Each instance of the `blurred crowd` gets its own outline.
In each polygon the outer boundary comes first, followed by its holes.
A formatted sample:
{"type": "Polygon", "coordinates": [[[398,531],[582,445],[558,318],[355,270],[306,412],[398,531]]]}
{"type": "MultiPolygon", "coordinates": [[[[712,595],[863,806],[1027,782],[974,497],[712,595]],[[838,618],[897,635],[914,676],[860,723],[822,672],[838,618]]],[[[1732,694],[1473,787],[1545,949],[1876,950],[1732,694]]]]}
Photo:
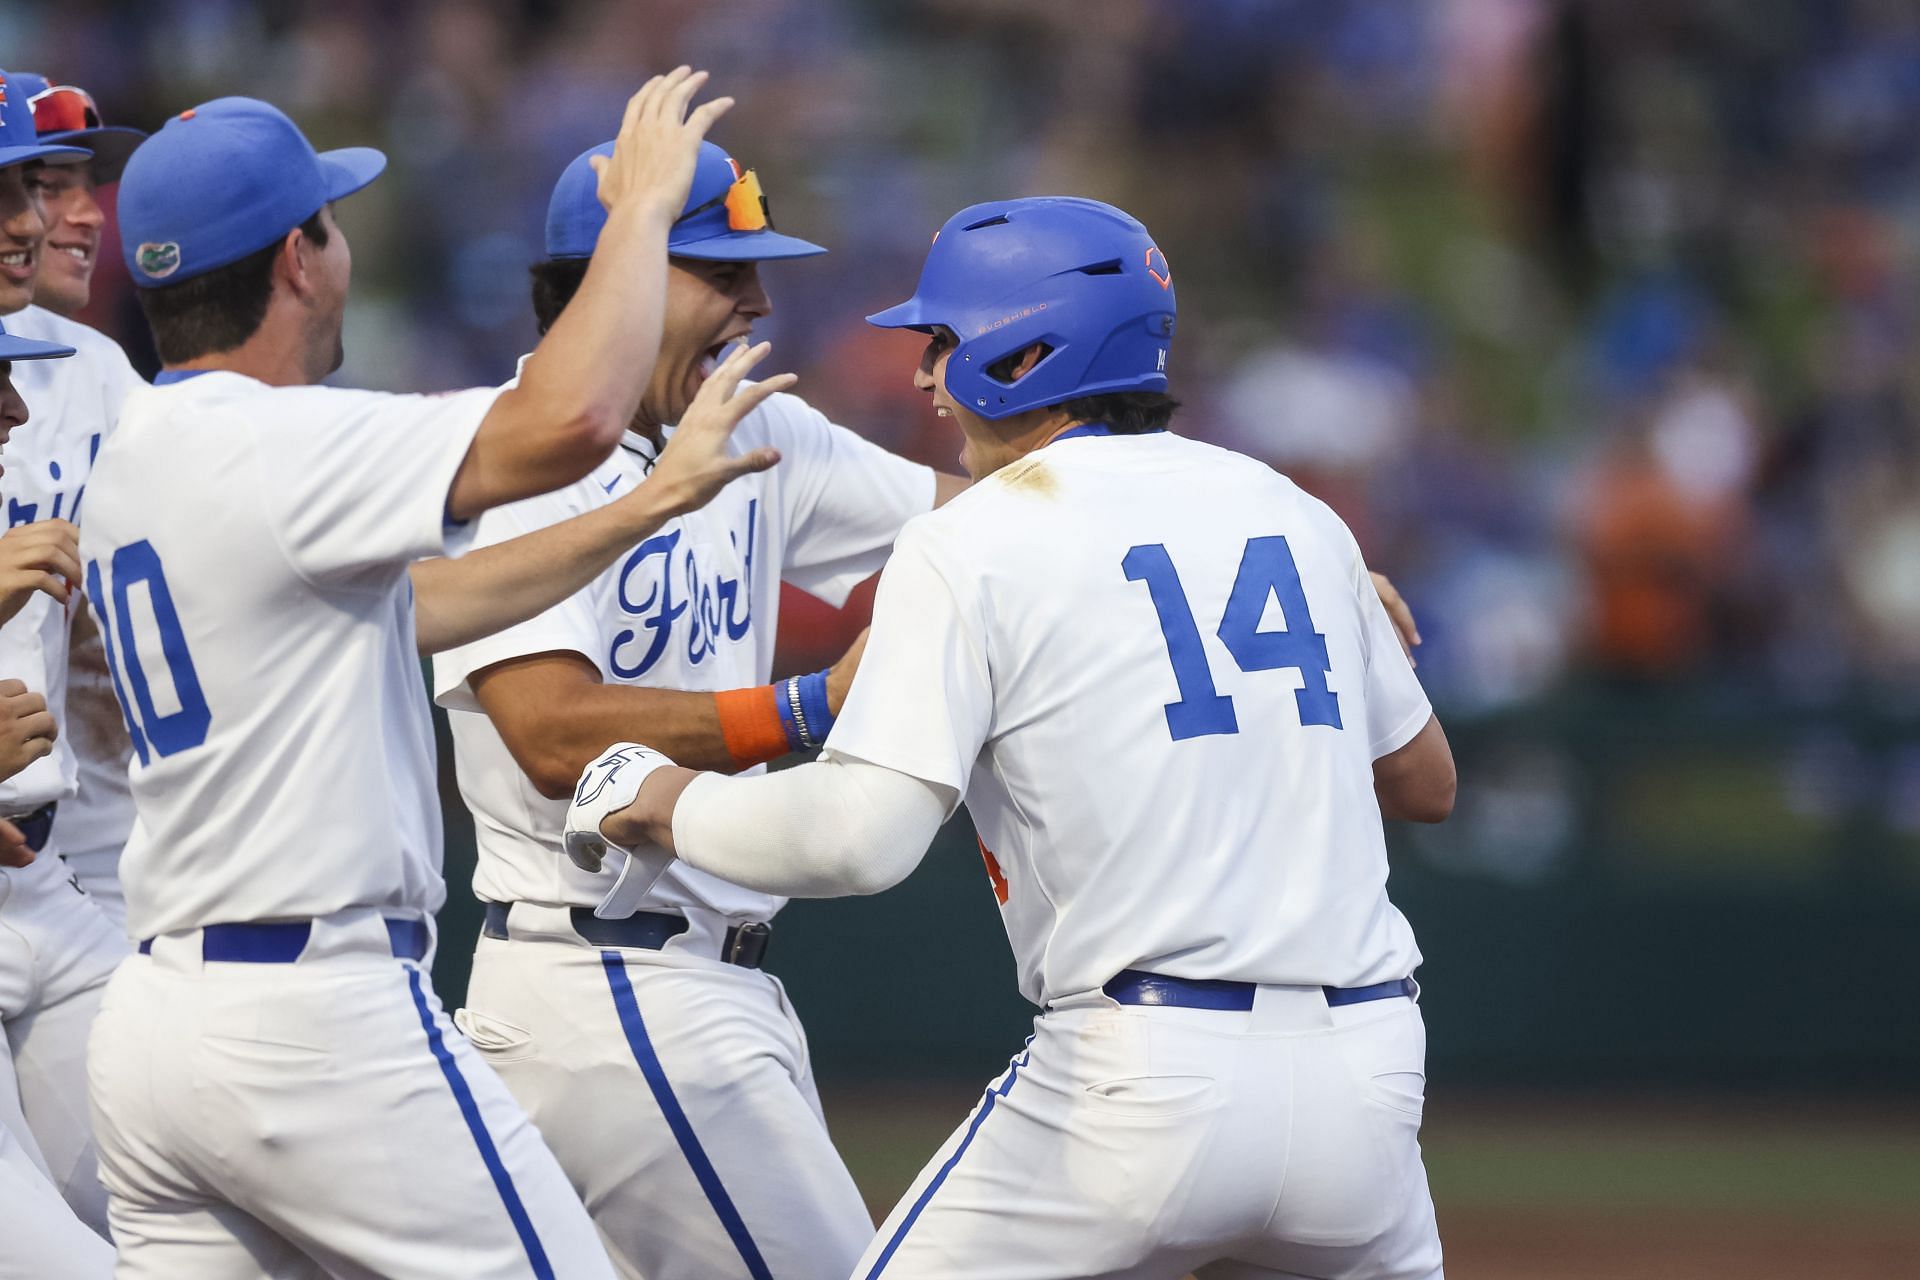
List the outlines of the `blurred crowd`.
{"type": "MultiPolygon", "coordinates": [[[[110,121],[154,127],[169,113],[223,92],[263,95],[293,113],[320,145],[379,144],[393,157],[389,177],[342,208],[357,274],[345,380],[367,386],[432,389],[503,380],[534,338],[525,267],[539,256],[546,193],[570,156],[611,135],[626,94],[649,72],[691,61],[740,102],[715,137],[762,177],[777,226],[831,245],[831,257],[767,268],[775,358],[819,407],[889,445],[950,468],[957,445],[909,386],[917,343],[865,327],[860,317],[909,293],[930,232],[955,208],[982,199],[1053,192],[1103,197],[1140,215],[1169,254],[1183,312],[1173,371],[1182,430],[1265,458],[1332,503],[1422,614],[1422,677],[1450,705],[1493,709],[1581,681],[1715,681],[1816,704],[1916,687],[1920,638],[1920,3],[1900,0],[1057,0],[66,0],[0,6],[0,63],[90,88],[110,121]]],[[[795,609],[786,643],[796,657],[832,656],[852,624],[821,609],[795,609]]],[[[96,286],[96,321],[138,348],[144,335],[115,263],[96,286]]]]}

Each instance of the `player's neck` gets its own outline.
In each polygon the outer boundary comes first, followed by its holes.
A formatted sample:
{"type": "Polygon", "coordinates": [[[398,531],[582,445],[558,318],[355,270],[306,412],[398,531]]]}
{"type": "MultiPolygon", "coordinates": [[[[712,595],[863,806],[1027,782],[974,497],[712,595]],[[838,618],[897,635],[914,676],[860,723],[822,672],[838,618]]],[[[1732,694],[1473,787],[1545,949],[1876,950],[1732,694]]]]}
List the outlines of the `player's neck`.
{"type": "Polygon", "coordinates": [[[660,424],[651,420],[643,407],[636,410],[628,425],[630,431],[649,441],[657,451],[664,448],[664,429],[660,424]]]}
{"type": "Polygon", "coordinates": [[[185,361],[165,363],[168,371],[214,371],[233,372],[275,387],[309,385],[319,380],[311,374],[311,358],[304,335],[287,326],[263,324],[244,343],[225,351],[204,354],[185,361]]]}

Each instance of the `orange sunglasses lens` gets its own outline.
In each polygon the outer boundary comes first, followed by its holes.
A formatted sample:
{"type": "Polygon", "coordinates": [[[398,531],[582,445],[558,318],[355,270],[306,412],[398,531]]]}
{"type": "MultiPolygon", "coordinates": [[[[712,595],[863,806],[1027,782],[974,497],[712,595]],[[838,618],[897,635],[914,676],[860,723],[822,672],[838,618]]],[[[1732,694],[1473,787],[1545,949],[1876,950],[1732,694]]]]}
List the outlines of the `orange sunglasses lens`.
{"type": "Polygon", "coordinates": [[[760,231],[770,229],[772,225],[766,198],[754,171],[746,170],[728,190],[725,199],[729,228],[734,231],[760,231]]]}
{"type": "Polygon", "coordinates": [[[73,131],[100,127],[101,119],[93,100],[85,91],[73,86],[54,86],[28,99],[36,130],[41,133],[73,131]]]}

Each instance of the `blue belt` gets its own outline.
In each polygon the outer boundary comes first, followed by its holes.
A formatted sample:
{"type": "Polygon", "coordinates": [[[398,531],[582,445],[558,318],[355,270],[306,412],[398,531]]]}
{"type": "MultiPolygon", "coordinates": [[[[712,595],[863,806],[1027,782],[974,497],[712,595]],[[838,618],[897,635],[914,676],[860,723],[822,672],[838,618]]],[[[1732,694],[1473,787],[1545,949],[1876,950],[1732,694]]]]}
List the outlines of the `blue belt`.
{"type": "MultiPolygon", "coordinates": [[[[1124,1005],[1161,1006],[1244,1012],[1253,1009],[1257,984],[1227,980],[1197,980],[1172,977],[1131,969],[1122,972],[1102,986],[1106,995],[1124,1005]]],[[[1411,998],[1418,990],[1411,977],[1360,987],[1322,987],[1328,1006],[1336,1007],[1402,996],[1411,998]]]]}
{"type": "Polygon", "coordinates": [[[28,814],[8,819],[21,833],[30,849],[36,854],[42,851],[49,840],[58,802],[50,802],[28,814]]]}
{"type": "MultiPolygon", "coordinates": [[[[268,923],[233,923],[209,925],[201,929],[203,961],[274,964],[291,963],[299,959],[310,938],[312,923],[307,921],[268,923]]],[[[392,954],[396,958],[418,962],[425,957],[429,936],[427,924],[423,920],[390,918],[385,921],[392,954]]],[[[143,955],[151,953],[152,939],[139,942],[138,951],[143,955]]]]}
{"type": "MultiPolygon", "coordinates": [[[[592,909],[577,907],[569,909],[569,920],[576,934],[596,946],[662,950],[668,941],[689,930],[690,922],[683,914],[641,911],[621,919],[605,919],[595,916],[592,909]]],[[[725,962],[747,968],[760,968],[770,939],[771,926],[763,922],[748,922],[730,927],[723,940],[719,958],[725,962]]],[[[512,904],[489,901],[485,906],[482,935],[498,940],[509,940],[508,919],[512,904]]]]}

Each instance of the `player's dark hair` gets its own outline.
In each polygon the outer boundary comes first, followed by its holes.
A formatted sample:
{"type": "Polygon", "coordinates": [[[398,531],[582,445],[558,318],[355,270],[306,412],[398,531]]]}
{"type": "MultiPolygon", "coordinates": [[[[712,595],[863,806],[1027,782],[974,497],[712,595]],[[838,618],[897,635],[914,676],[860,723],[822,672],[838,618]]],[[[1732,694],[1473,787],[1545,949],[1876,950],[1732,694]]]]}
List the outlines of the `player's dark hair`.
{"type": "Polygon", "coordinates": [[[530,268],[532,302],[539,334],[546,334],[578,290],[585,277],[590,261],[584,258],[535,262],[530,268]]]}
{"type": "MultiPolygon", "coordinates": [[[[1116,434],[1142,434],[1165,429],[1180,406],[1178,401],[1162,392],[1125,392],[1082,397],[1062,402],[1052,407],[1064,411],[1077,422],[1103,422],[1116,434]]],[[[1015,381],[1014,370],[1028,348],[1024,348],[987,367],[988,376],[1010,384],[1015,381]]],[[[1044,359],[1053,349],[1046,343],[1035,343],[1042,348],[1040,358],[1044,359]]]]}
{"type": "Polygon", "coordinates": [[[1166,429],[1181,403],[1165,393],[1136,391],[1084,397],[1064,402],[1057,406],[1076,421],[1105,423],[1115,434],[1141,434],[1166,429]]]}
{"type": "MultiPolygon", "coordinates": [[[[176,364],[237,348],[251,338],[264,320],[271,295],[272,263],[284,242],[283,238],[253,254],[177,284],[135,288],[135,292],[153,334],[156,351],[164,364],[176,364]]],[[[325,248],[331,237],[318,211],[298,228],[319,248],[325,248]]]]}

